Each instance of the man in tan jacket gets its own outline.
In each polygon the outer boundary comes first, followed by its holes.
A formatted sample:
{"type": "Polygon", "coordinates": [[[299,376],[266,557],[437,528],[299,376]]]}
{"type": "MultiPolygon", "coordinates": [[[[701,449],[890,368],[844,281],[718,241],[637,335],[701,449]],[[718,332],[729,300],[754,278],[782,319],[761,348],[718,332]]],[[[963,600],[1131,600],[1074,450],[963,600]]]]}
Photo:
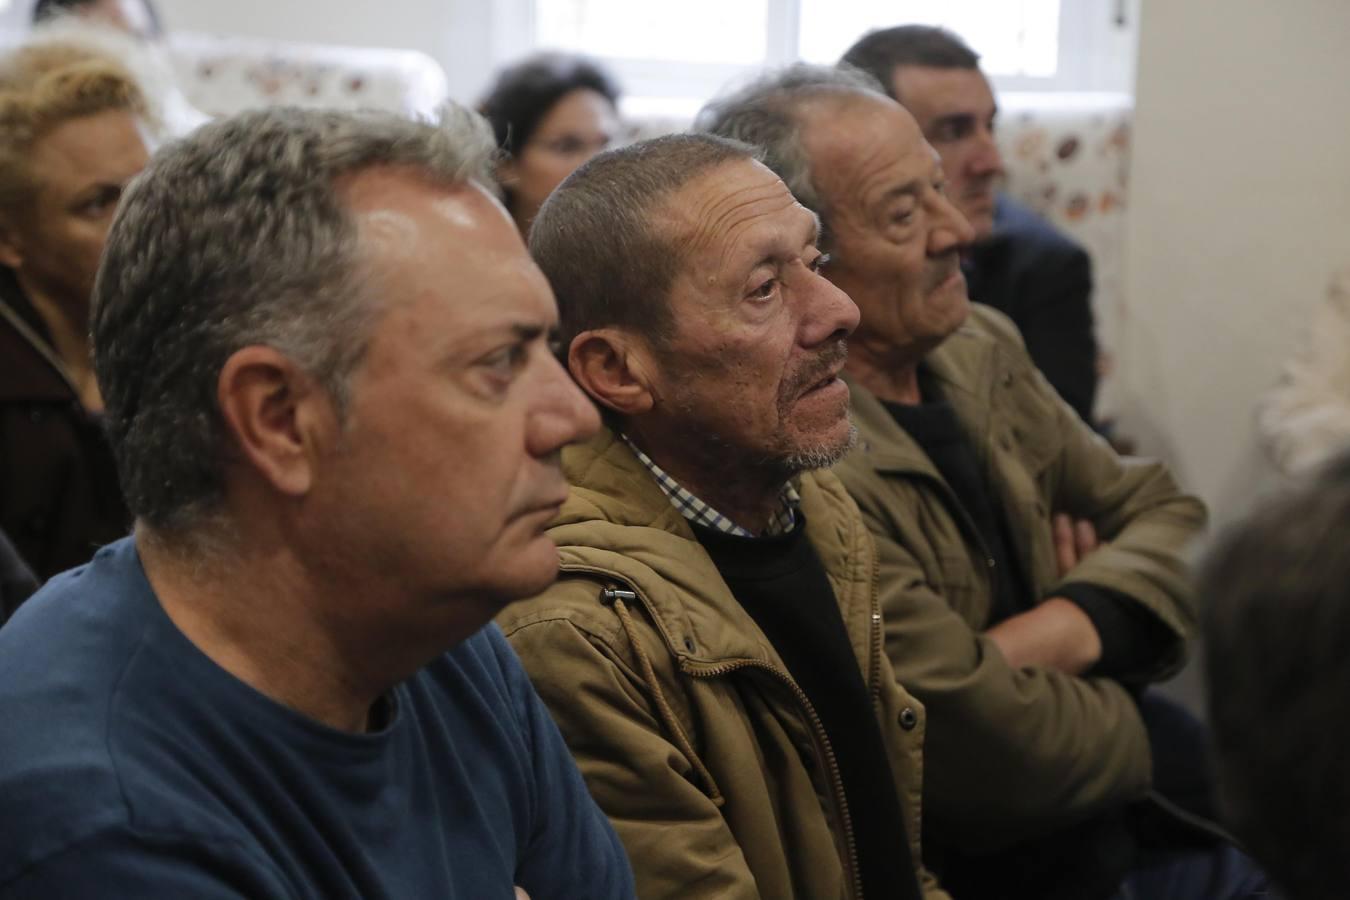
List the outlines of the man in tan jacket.
{"type": "MultiPolygon", "coordinates": [[[[955,896],[1081,900],[1113,896],[1139,860],[1137,839],[1161,840],[1157,828],[1139,826],[1130,807],[1148,792],[1155,771],[1148,711],[1158,710],[1158,733],[1169,732],[1184,782],[1205,759],[1193,719],[1153,698],[1142,713],[1132,689],[1176,671],[1196,623],[1180,551],[1205,520],[1201,503],[1181,493],[1162,464],[1120,458],[1083,423],[1038,374],[1010,320],[967,299],[959,258],[975,233],[946,195],[940,162],[911,115],[862,74],[801,66],[770,76],[704,111],[700,124],[715,133],[757,144],[800,201],[821,214],[832,261],[824,274],[858,303],[862,320],[850,343],[847,372],[859,445],[836,470],[858,503],[878,545],[888,655],[901,683],[926,705],[925,792],[927,860],[955,896]]],[[[1133,881],[1138,896],[1225,896],[1223,868],[1190,894],[1133,881]]]]}
{"type": "Polygon", "coordinates": [[[818,221],[743,144],[682,134],[600,155],[574,174],[545,202],[530,233],[531,248],[559,300],[562,345],[572,376],[601,407],[609,426],[597,439],[562,453],[572,493],[550,532],[562,556],[561,582],[541,596],[510,608],[499,620],[556,719],[594,795],[627,846],[643,899],[947,898],[918,863],[924,710],[901,688],[883,651],[875,551],[857,509],[836,477],[822,471],[852,444],[847,388],[838,377],[859,312],[849,298],[819,275],[818,221]]]}

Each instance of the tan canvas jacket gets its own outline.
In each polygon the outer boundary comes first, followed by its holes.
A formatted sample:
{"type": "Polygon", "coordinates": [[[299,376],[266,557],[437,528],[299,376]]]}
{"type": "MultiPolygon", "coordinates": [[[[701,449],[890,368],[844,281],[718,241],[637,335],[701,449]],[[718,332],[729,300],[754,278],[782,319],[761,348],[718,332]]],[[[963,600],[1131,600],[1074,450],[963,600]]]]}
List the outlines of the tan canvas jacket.
{"type": "MultiPolygon", "coordinates": [[[[587,445],[565,449],[563,460],[573,493],[550,532],[560,548],[563,578],[544,595],[506,608],[499,620],[577,758],[588,785],[624,840],[642,898],[816,900],[856,896],[856,858],[839,776],[826,737],[809,703],[758,626],[736,602],[692,531],[624,442],[608,430],[587,445]]],[[[921,777],[925,718],[921,705],[899,688],[883,651],[873,546],[855,507],[833,475],[803,475],[800,490],[809,533],[833,585],[892,759],[893,781],[876,789],[899,791],[914,860],[919,858],[921,777]]],[[[922,875],[926,898],[947,898],[926,872],[922,875]]]]}
{"type": "MultiPolygon", "coordinates": [[[[972,850],[991,849],[1045,833],[1142,796],[1150,783],[1151,758],[1144,726],[1128,693],[1114,680],[1076,678],[1036,667],[1013,672],[992,642],[979,633],[991,624],[992,588],[987,555],[961,519],[955,495],[915,441],[899,427],[877,398],[855,384],[850,389],[860,444],[835,470],[855,499],[878,544],[887,651],[898,679],[928,707],[924,809],[930,828],[972,850]]],[[[1180,551],[1206,519],[1200,501],[1182,494],[1160,463],[1119,457],[1072,412],[1034,368],[1013,325],[997,311],[977,305],[968,322],[928,357],[928,365],[975,445],[976,454],[1010,522],[1011,551],[1030,580],[1030,596],[1045,600],[1061,582],[1089,583],[1120,591],[1163,625],[1171,638],[1141,679],[1160,678],[1179,667],[1196,621],[1180,551]],[[1054,552],[1049,516],[1059,510],[1094,521],[1103,544],[1060,579],[1054,552]]]]}

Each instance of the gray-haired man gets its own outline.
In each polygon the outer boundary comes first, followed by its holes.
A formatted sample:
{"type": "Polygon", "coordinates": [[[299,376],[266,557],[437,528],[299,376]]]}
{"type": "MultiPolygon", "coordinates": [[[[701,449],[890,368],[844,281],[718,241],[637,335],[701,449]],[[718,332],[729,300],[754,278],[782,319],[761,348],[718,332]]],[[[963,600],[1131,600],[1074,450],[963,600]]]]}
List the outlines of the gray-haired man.
{"type": "Polygon", "coordinates": [[[531,250],[557,292],[569,369],[606,412],[610,428],[562,456],[573,491],[551,530],[563,557],[564,578],[541,596],[509,608],[499,620],[561,727],[593,792],[629,850],[643,900],[713,900],[947,897],[918,862],[924,710],[898,684],[882,651],[874,548],[855,506],[826,467],[851,446],[846,389],[838,377],[858,312],[849,298],[821,277],[818,222],[745,145],[704,135],[677,135],[599,155],[569,177],[544,204],[530,232],[531,250]]]}
{"type": "Polygon", "coordinates": [[[900,682],[926,705],[925,804],[927,858],[954,896],[1080,900],[1114,895],[1133,867],[1135,896],[1213,898],[1245,895],[1255,882],[1245,861],[1228,852],[1177,868],[1136,856],[1135,840],[1167,843],[1160,832],[1134,818],[1153,777],[1160,768],[1132,691],[1179,666],[1194,620],[1181,547],[1203,522],[1203,506],[1181,492],[1161,463],[1120,458],[1075,415],[1036,372],[1014,327],[997,311],[970,306],[959,264],[959,251],[974,238],[972,228],[946,194],[942,164],[909,113],[861,74],[802,66],[768,76],[708,109],[701,119],[714,133],[755,143],[801,201],[821,214],[832,261],[823,274],[852,297],[862,312],[845,367],[860,444],[836,468],[876,538],[887,651],[900,682]]]}
{"type": "Polygon", "coordinates": [[[590,798],[557,732],[498,630],[484,625],[505,603],[544,588],[556,577],[558,554],[543,530],[568,492],[557,463],[560,447],[595,430],[595,413],[548,351],[556,314],[551,293],[502,208],[484,187],[491,143],[477,117],[453,111],[442,129],[387,116],[272,110],[211,125],[162,153],[131,189],[113,227],[95,291],[94,351],[111,436],[137,533],[51,583],[0,632],[0,896],[387,897],[511,897],[514,884],[539,898],[631,897],[631,874],[614,834],[590,798]]]}

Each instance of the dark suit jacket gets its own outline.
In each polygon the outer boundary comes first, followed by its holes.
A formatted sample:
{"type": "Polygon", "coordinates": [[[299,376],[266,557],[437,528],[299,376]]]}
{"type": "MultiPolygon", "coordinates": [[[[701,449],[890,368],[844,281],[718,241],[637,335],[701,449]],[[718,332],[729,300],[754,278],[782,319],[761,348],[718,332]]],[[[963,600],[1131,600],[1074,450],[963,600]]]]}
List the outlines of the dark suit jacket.
{"type": "Polygon", "coordinates": [[[1033,360],[1050,383],[1081,418],[1090,423],[1097,384],[1096,363],[1097,347],[1093,331],[1091,263],[1086,251],[1032,211],[1002,194],[998,199],[993,234],[972,248],[965,268],[971,299],[996,308],[1012,319],[1021,332],[1033,360]]]}

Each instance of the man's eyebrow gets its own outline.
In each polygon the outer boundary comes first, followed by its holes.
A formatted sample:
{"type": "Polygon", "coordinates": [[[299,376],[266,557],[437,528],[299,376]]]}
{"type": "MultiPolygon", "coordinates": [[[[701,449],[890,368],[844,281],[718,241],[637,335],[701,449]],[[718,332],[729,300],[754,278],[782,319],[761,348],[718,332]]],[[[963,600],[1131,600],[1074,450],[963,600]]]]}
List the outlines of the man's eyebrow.
{"type": "Polygon", "coordinates": [[[915,178],[908,182],[888,189],[883,196],[883,201],[889,201],[902,196],[917,195],[921,192],[926,181],[925,179],[915,178]]]}
{"type": "Polygon", "coordinates": [[[98,181],[86,185],[73,195],[77,201],[81,201],[93,198],[102,194],[122,191],[124,187],[122,183],[107,181],[98,181]]]}
{"type": "Polygon", "coordinates": [[[534,322],[513,322],[510,332],[520,340],[534,340],[550,330],[534,322]]]}
{"type": "MultiPolygon", "coordinates": [[[[809,216],[809,230],[803,229],[805,238],[804,243],[814,246],[819,244],[822,232],[822,224],[819,215],[812,210],[801,207],[809,216]]],[[[780,263],[784,255],[775,248],[771,247],[764,251],[751,270],[766,266],[774,266],[780,263]]]]}
{"type": "Polygon", "coordinates": [[[933,120],[934,127],[942,125],[962,125],[973,124],[977,118],[975,114],[967,112],[959,112],[940,116],[933,120]]]}

